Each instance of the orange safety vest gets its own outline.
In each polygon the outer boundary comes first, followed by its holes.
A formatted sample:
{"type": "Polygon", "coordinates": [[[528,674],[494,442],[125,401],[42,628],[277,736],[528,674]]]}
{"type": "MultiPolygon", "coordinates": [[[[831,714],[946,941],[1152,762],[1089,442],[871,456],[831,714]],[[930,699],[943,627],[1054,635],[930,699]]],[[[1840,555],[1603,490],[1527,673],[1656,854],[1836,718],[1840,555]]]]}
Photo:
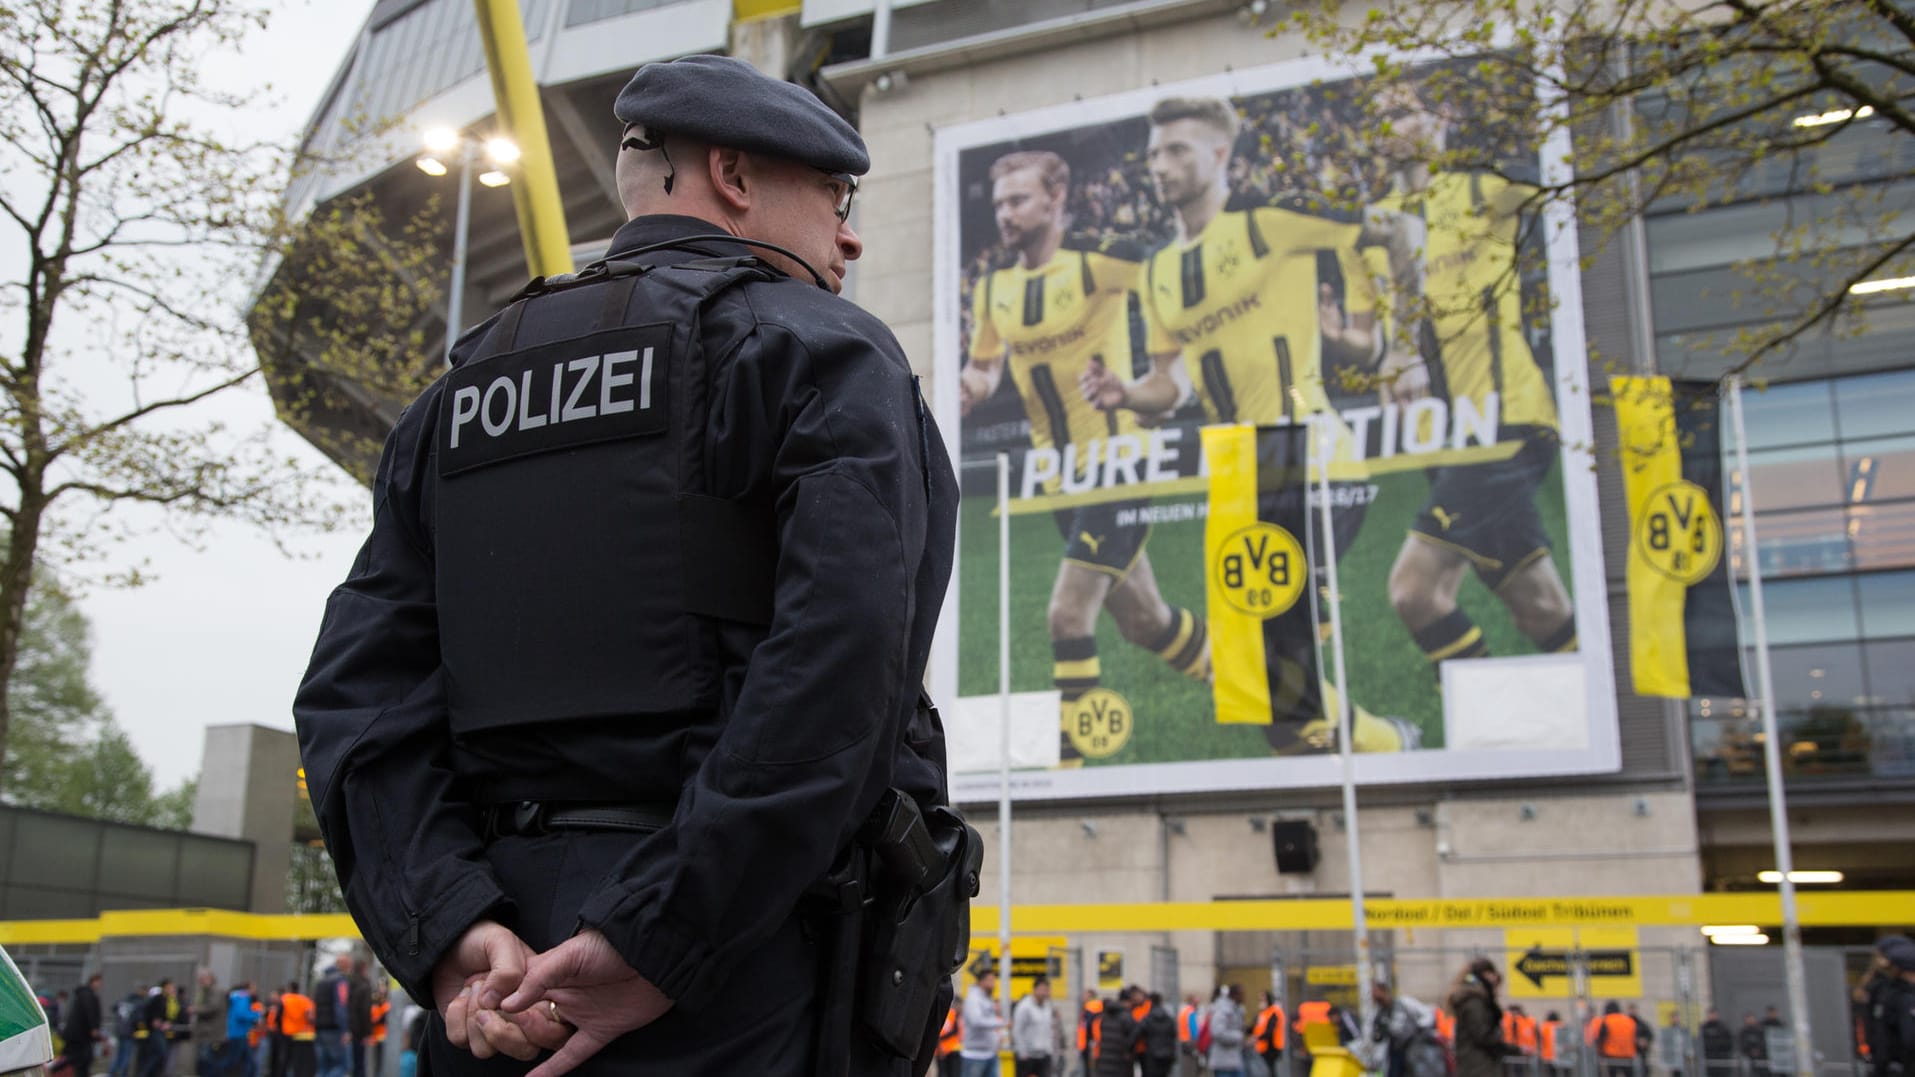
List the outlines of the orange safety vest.
{"type": "Polygon", "coordinates": [[[1304,1003],[1297,1008],[1296,1027],[1300,1030],[1306,1025],[1316,1023],[1329,1023],[1331,1006],[1328,1001],[1319,1000],[1304,1003]]]}
{"type": "Polygon", "coordinates": [[[1272,1004],[1259,1013],[1253,1033],[1254,1049],[1259,1053],[1283,1049],[1285,1045],[1285,1014],[1280,1006],[1272,1004]]]}
{"type": "Polygon", "coordinates": [[[1455,1018],[1446,1011],[1439,1008],[1436,1013],[1435,1023],[1437,1036],[1443,1043],[1453,1045],[1455,1040],[1455,1018]]]}
{"type": "Polygon", "coordinates": [[[1191,1023],[1190,1019],[1196,1007],[1192,1004],[1186,1002],[1179,1010],[1177,1014],[1177,1025],[1178,1039],[1180,1043],[1187,1044],[1192,1042],[1191,1023]]]}
{"type": "Polygon", "coordinates": [[[294,1040],[311,1041],[317,1037],[314,1023],[315,1005],[311,998],[297,993],[282,994],[281,1003],[282,1007],[280,1025],[285,1035],[294,1040]]]}
{"type": "Polygon", "coordinates": [[[957,1053],[961,1048],[962,1034],[962,1022],[958,1006],[954,1003],[948,1011],[940,1032],[937,1055],[941,1058],[957,1053]]]}
{"type": "Polygon", "coordinates": [[[1614,1013],[1600,1016],[1592,1021],[1586,1036],[1587,1042],[1597,1046],[1602,1057],[1614,1059],[1632,1059],[1637,1056],[1635,1020],[1624,1013],[1614,1013]]]}
{"type": "Polygon", "coordinates": [[[1537,1051],[1539,1046],[1539,1024],[1536,1018],[1528,1015],[1521,1015],[1516,1022],[1516,1044],[1527,1053],[1534,1055],[1537,1051]]]}
{"type": "Polygon", "coordinates": [[[1102,999],[1092,999],[1084,1004],[1078,1025],[1077,1046],[1080,1053],[1091,1049],[1100,1039],[1099,1018],[1102,1012],[1104,1004],[1102,999]]]}
{"type": "Polygon", "coordinates": [[[387,1037],[387,1018],[392,1005],[388,1002],[379,1002],[370,1007],[371,1028],[370,1040],[374,1043],[382,1043],[387,1037]]]}
{"type": "MultiPolygon", "coordinates": [[[[1133,1008],[1131,1012],[1133,1019],[1140,1028],[1146,1016],[1150,1013],[1152,1004],[1146,998],[1145,1002],[1133,1008]]],[[[1145,1044],[1140,1036],[1135,1046],[1134,1053],[1141,1057],[1145,1052],[1145,1044]]]]}

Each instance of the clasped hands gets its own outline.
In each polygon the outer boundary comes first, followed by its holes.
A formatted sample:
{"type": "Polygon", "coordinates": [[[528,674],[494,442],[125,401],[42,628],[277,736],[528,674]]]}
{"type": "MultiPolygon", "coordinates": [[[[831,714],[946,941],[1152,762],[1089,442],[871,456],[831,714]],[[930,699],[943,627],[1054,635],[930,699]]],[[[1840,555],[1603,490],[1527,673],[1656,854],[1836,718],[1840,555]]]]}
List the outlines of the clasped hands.
{"type": "Polygon", "coordinates": [[[450,1044],[483,1059],[500,1054],[528,1062],[544,1049],[555,1053],[527,1077],[559,1077],[587,1060],[618,1036],[648,1025],[669,1010],[674,1003],[628,965],[600,931],[586,930],[543,953],[536,953],[509,929],[493,921],[480,921],[469,928],[433,971],[434,1004],[445,1023],[450,1044]]]}

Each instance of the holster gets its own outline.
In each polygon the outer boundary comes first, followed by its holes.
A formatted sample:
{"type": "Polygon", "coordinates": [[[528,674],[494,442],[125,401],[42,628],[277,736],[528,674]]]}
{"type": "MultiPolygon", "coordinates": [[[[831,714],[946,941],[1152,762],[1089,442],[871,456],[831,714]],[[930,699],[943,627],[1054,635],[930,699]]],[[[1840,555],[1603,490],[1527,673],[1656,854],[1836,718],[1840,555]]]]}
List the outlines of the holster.
{"type": "Polygon", "coordinates": [[[911,797],[891,790],[874,814],[873,858],[877,865],[871,901],[867,909],[857,1006],[860,1023],[879,1045],[894,1056],[915,1061],[918,1073],[927,1068],[952,991],[950,979],[968,957],[970,933],[969,903],[978,890],[983,849],[981,837],[955,810],[941,805],[921,814],[911,797]]]}

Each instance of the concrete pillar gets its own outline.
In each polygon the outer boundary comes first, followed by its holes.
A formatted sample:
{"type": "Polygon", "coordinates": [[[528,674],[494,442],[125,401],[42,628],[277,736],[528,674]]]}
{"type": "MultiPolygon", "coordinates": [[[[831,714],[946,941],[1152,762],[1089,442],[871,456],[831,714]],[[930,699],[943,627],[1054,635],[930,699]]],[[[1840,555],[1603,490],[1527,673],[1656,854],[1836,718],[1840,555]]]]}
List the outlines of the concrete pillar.
{"type": "Polygon", "coordinates": [[[798,13],[733,21],[730,33],[730,55],[749,63],[768,76],[782,80],[791,74],[793,50],[800,31],[798,13]]]}
{"type": "Polygon", "coordinates": [[[249,911],[256,913],[283,913],[297,801],[296,775],[300,764],[296,734],[251,723],[207,727],[192,828],[195,832],[252,841],[255,849],[249,911]]]}

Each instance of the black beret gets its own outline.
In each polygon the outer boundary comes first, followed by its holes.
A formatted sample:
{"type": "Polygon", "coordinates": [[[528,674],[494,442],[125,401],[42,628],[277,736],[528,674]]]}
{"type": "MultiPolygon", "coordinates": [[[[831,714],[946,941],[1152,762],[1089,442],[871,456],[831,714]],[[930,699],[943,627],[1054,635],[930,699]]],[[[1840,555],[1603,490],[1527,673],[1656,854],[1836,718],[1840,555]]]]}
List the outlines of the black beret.
{"type": "Polygon", "coordinates": [[[648,136],[677,135],[718,146],[791,159],[829,172],[863,175],[869,170],[869,156],[858,131],[805,88],[763,74],[749,64],[730,57],[702,54],[642,66],[618,95],[614,109],[615,117],[626,125],[641,125],[648,136]]]}

